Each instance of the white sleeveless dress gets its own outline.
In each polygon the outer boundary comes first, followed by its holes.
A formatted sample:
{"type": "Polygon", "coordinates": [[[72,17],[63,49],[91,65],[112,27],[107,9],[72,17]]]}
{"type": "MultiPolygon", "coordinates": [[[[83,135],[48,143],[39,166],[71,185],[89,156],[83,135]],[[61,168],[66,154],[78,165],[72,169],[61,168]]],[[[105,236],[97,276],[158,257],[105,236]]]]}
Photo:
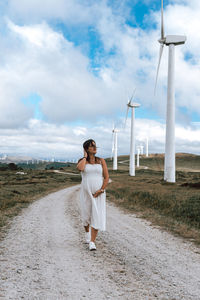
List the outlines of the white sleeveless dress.
{"type": "Polygon", "coordinates": [[[86,164],[84,171],[81,172],[82,179],[80,193],[80,207],[83,226],[87,226],[89,223],[91,227],[99,230],[106,231],[106,191],[94,199],[93,194],[102,187],[103,181],[103,169],[101,164],[86,164]]]}

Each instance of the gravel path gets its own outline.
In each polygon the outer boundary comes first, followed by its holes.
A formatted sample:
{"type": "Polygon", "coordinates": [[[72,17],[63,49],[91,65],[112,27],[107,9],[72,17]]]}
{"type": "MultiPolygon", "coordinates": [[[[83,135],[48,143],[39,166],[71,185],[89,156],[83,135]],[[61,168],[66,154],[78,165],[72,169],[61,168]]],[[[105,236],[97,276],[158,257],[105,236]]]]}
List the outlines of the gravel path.
{"type": "Polygon", "coordinates": [[[200,300],[200,250],[192,244],[162,231],[156,227],[150,226],[150,223],[131,214],[126,214],[112,204],[107,204],[107,232],[99,232],[96,243],[97,251],[88,251],[88,245],[84,243],[84,233],[80,220],[78,196],[79,186],[75,186],[51,194],[34,202],[13,220],[12,226],[5,238],[1,243],[0,252],[0,299],[23,299],[56,300],[67,299],[71,300],[88,299],[94,300],[115,299],[148,300],[153,299],[200,300]]]}

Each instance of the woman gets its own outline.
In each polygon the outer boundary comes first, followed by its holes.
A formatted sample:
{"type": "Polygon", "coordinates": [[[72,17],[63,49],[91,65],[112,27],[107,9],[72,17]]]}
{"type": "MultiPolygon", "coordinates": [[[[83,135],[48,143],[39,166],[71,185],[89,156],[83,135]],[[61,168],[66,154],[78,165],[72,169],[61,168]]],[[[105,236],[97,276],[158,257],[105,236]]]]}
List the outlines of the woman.
{"type": "Polygon", "coordinates": [[[97,236],[98,230],[105,231],[106,227],[106,196],[105,189],[107,185],[109,180],[109,176],[107,166],[105,160],[94,155],[97,153],[95,140],[89,139],[83,143],[84,152],[84,156],[78,161],[77,168],[81,173],[82,179],[80,193],[80,201],[81,213],[84,229],[85,227],[85,234],[86,242],[89,243],[89,250],[96,250],[95,240],[97,236]],[[90,226],[91,228],[91,238],[90,235],[90,226]]]}

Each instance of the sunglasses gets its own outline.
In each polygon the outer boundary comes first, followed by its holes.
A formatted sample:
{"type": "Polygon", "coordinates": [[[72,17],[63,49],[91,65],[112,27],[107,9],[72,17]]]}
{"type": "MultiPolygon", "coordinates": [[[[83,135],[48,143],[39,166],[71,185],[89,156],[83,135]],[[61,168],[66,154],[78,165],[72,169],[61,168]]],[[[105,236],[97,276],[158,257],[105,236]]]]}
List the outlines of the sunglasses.
{"type": "Polygon", "coordinates": [[[95,145],[92,145],[88,147],[92,147],[96,149],[97,148],[99,148],[95,145]]]}

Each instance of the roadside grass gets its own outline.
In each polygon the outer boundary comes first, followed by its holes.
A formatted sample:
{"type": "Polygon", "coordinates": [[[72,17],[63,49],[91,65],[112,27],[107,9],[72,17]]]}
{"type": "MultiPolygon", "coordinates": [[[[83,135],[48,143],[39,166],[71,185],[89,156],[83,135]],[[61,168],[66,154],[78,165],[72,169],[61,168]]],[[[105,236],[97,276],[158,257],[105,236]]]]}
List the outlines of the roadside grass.
{"type": "MultiPolygon", "coordinates": [[[[107,199],[113,202],[128,212],[132,212],[143,218],[150,220],[152,224],[160,226],[165,230],[170,231],[183,237],[189,239],[199,245],[200,243],[200,172],[196,172],[176,171],[176,183],[166,183],[163,179],[163,165],[164,161],[159,159],[155,162],[155,155],[152,159],[151,157],[143,159],[143,161],[148,160],[148,165],[152,167],[152,169],[136,168],[136,176],[131,178],[128,174],[128,161],[127,165],[119,163],[119,168],[116,172],[111,169],[111,163],[108,158],[107,163],[109,167],[109,173],[112,180],[107,189],[107,199]]],[[[191,169],[191,165],[190,156],[186,158],[180,156],[181,162],[179,165],[179,156],[176,161],[179,169],[183,159],[187,159],[187,163],[184,164],[184,169],[191,169]]],[[[196,170],[200,169],[200,162],[198,157],[195,164],[196,170]]],[[[123,160],[128,159],[128,157],[119,157],[123,160]]]]}
{"type": "MultiPolygon", "coordinates": [[[[200,155],[189,154],[185,153],[176,153],[176,170],[185,171],[192,171],[192,172],[196,171],[200,172],[200,155]]],[[[143,166],[147,167],[151,169],[163,171],[164,169],[164,154],[149,154],[149,158],[144,155],[140,155],[140,164],[141,168],[143,166]]],[[[118,156],[119,168],[123,166],[128,166],[129,162],[129,157],[127,156],[118,156]],[[125,161],[123,164],[119,162],[122,162],[125,161]]],[[[111,167],[112,163],[108,158],[107,161],[111,167]]]]}
{"type": "MultiPolygon", "coordinates": [[[[199,245],[200,243],[200,156],[180,153],[176,155],[176,183],[172,184],[164,182],[163,175],[164,158],[163,154],[152,154],[147,158],[143,155],[140,160],[140,167],[136,169],[136,177],[130,177],[128,173],[129,156],[118,156],[118,171],[112,171],[112,160],[106,159],[110,177],[112,181],[107,188],[107,199],[119,206],[126,211],[133,213],[142,218],[148,219],[154,225],[179,235],[192,241],[199,245]]],[[[17,170],[0,170],[0,239],[9,227],[10,221],[15,216],[19,214],[23,208],[39,198],[57,190],[77,184],[81,182],[81,177],[63,173],[55,173],[54,170],[58,170],[81,175],[76,168],[76,164],[70,163],[65,164],[57,163],[44,163],[31,165],[19,164],[25,174],[16,174],[17,170]]]]}
{"type": "MultiPolygon", "coordinates": [[[[57,190],[77,184],[81,182],[81,177],[60,173],[55,173],[54,170],[46,170],[28,169],[23,171],[26,174],[16,174],[17,170],[10,170],[0,171],[0,239],[3,237],[9,227],[10,220],[15,216],[19,214],[23,208],[27,207],[31,203],[39,198],[57,190]]],[[[63,171],[75,173],[79,173],[78,172],[73,164],[70,168],[68,167],[63,171]]]]}

